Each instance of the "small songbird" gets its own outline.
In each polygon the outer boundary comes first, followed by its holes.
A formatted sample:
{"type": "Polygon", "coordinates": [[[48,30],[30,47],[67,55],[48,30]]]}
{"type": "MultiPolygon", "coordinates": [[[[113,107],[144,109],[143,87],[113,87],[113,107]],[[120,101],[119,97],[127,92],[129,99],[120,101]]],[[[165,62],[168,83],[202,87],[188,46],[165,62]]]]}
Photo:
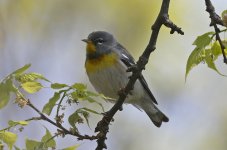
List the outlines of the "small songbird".
{"type": "MultiPolygon", "coordinates": [[[[88,77],[91,83],[96,90],[96,91],[101,93],[109,97],[116,99],[118,98],[118,91],[126,86],[127,83],[131,74],[132,73],[126,72],[127,68],[135,64],[134,58],[131,55],[113,36],[113,35],[107,32],[103,31],[96,31],[89,34],[88,38],[81,40],[87,43],[86,50],[86,59],[85,66],[88,77]]],[[[142,74],[136,82],[132,91],[126,98],[125,103],[129,103],[135,106],[140,109],[144,110],[156,127],[160,127],[163,122],[167,122],[169,121],[168,117],[159,110],[155,105],[157,102],[155,98],[149,88],[147,83],[142,74]]]]}

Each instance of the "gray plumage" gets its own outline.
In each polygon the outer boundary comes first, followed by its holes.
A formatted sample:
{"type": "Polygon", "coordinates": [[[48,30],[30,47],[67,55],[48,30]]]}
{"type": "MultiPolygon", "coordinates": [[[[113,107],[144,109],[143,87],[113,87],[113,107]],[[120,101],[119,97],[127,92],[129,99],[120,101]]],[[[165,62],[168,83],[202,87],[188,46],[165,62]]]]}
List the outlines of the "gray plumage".
{"type": "MultiPolygon", "coordinates": [[[[87,53],[87,57],[86,61],[92,59],[96,59],[103,55],[114,53],[117,55],[118,60],[116,64],[107,68],[100,69],[95,72],[90,73],[87,71],[88,76],[91,83],[97,91],[109,97],[116,99],[118,98],[117,92],[126,85],[129,79],[127,78],[132,74],[125,71],[127,68],[135,64],[134,58],[130,54],[122,45],[118,43],[114,37],[110,33],[103,31],[97,31],[91,33],[85,41],[91,41],[94,45],[97,50],[93,53],[87,53]]],[[[149,88],[147,83],[142,75],[141,75],[139,79],[135,83],[133,91],[126,97],[125,103],[129,103],[132,104],[140,109],[144,110],[151,120],[157,127],[161,126],[162,122],[167,122],[169,121],[168,117],[163,114],[155,105],[157,102],[155,98],[149,88]]]]}

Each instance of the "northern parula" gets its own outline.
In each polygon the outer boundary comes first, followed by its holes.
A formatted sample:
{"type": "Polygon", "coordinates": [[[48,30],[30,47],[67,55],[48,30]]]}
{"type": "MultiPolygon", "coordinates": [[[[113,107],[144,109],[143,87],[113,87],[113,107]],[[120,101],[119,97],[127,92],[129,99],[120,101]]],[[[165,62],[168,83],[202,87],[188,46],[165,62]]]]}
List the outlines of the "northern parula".
{"type": "MultiPolygon", "coordinates": [[[[126,85],[129,79],[130,74],[132,73],[126,72],[127,68],[135,64],[134,58],[131,55],[113,36],[113,35],[107,32],[103,31],[97,31],[89,34],[88,38],[81,40],[87,43],[86,50],[86,57],[85,66],[88,77],[91,83],[96,90],[96,91],[101,93],[109,97],[116,99],[118,98],[117,92],[126,85]]],[[[126,98],[125,103],[129,103],[135,106],[140,109],[144,110],[156,127],[160,127],[163,122],[167,122],[169,121],[168,117],[159,110],[155,105],[157,102],[155,98],[150,90],[146,81],[142,74],[136,82],[132,91],[126,98]]]]}

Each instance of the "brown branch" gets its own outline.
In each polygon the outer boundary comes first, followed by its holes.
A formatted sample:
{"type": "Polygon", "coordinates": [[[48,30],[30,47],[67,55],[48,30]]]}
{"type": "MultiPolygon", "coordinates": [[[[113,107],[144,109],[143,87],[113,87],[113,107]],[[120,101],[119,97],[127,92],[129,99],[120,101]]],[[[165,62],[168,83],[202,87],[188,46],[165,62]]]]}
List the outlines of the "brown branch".
{"type": "Polygon", "coordinates": [[[223,22],[219,15],[217,13],[216,15],[215,9],[210,0],[205,0],[206,6],[206,11],[209,13],[211,20],[210,26],[214,26],[215,33],[216,37],[216,40],[219,42],[222,52],[223,57],[224,61],[223,59],[224,63],[226,63],[227,65],[227,59],[225,53],[225,47],[221,39],[219,34],[220,32],[220,30],[217,25],[221,25],[224,26],[223,22]]]}
{"type": "Polygon", "coordinates": [[[152,27],[152,32],[149,43],[148,44],[145,50],[135,65],[131,67],[126,70],[132,72],[132,74],[125,88],[119,91],[119,96],[118,100],[115,104],[104,116],[101,121],[99,121],[96,128],[95,127],[95,132],[98,132],[97,137],[98,135],[97,145],[96,150],[102,150],[107,148],[105,141],[107,138],[106,136],[109,129],[110,122],[113,120],[113,117],[118,110],[121,110],[122,106],[123,103],[127,96],[133,88],[134,85],[136,81],[141,74],[141,73],[148,61],[150,55],[156,48],[156,43],[161,26],[164,25],[170,28],[171,28],[171,34],[175,32],[175,31],[182,35],[185,33],[171,21],[168,16],[168,12],[170,0],[163,0],[162,3],[161,9],[157,18],[153,26],[152,27]]]}
{"type": "Polygon", "coordinates": [[[62,126],[61,124],[57,123],[56,123],[50,119],[45,115],[37,108],[30,102],[30,101],[29,99],[27,105],[37,112],[40,116],[40,120],[41,119],[50,123],[55,126],[61,130],[60,132],[65,135],[67,134],[71,135],[76,136],[78,140],[86,140],[84,139],[90,140],[94,140],[98,138],[97,136],[82,135],[77,132],[69,130],[62,126]]]}
{"type": "Polygon", "coordinates": [[[57,110],[55,118],[57,124],[61,124],[63,121],[62,122],[63,117],[61,117],[65,115],[63,114],[64,115],[59,115],[59,112],[62,105],[61,105],[66,95],[66,92],[63,92],[63,95],[60,100],[57,106],[57,110]]]}

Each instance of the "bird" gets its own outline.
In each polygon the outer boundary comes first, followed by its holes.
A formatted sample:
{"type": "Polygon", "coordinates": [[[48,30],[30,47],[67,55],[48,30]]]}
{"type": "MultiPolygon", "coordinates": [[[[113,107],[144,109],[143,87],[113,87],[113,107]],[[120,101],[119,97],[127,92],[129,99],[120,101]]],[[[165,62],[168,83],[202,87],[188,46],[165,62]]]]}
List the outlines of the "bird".
{"type": "MultiPolygon", "coordinates": [[[[85,66],[86,72],[90,82],[97,92],[101,93],[108,97],[112,98],[116,100],[118,97],[118,91],[126,86],[127,83],[132,72],[126,72],[127,68],[136,64],[134,59],[130,53],[118,42],[112,34],[105,31],[95,31],[90,33],[87,38],[82,40],[82,41],[86,43],[86,55],[85,66]]],[[[144,111],[148,116],[155,126],[160,127],[163,122],[168,122],[169,118],[161,111],[155,106],[158,104],[154,96],[149,88],[145,79],[142,74],[135,83],[134,88],[126,98],[124,103],[133,105],[137,108],[144,111]]]]}

